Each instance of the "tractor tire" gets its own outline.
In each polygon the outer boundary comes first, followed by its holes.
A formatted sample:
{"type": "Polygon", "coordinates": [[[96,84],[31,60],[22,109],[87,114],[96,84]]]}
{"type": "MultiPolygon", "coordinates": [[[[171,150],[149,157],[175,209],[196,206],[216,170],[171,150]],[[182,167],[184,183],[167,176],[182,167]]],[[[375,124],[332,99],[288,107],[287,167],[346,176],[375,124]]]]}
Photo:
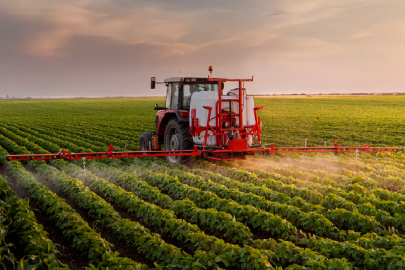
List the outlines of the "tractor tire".
{"type": "MultiPolygon", "coordinates": [[[[177,119],[173,119],[168,122],[165,130],[164,139],[164,147],[165,151],[176,150],[189,150],[193,149],[193,142],[190,130],[188,123],[182,122],[178,122],[177,119]]],[[[191,156],[166,156],[166,160],[171,163],[186,163],[191,160],[191,156]]]]}
{"type": "Polygon", "coordinates": [[[140,137],[139,146],[139,150],[142,151],[150,151],[151,149],[152,138],[152,134],[149,132],[144,132],[140,137]]]}

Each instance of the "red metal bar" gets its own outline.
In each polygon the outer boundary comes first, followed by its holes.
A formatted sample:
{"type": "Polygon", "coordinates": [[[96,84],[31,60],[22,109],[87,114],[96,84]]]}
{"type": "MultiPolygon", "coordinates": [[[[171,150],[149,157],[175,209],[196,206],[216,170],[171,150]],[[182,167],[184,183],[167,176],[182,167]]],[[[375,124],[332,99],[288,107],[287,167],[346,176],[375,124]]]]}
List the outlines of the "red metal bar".
{"type": "Polygon", "coordinates": [[[258,143],[261,144],[261,121],[260,117],[257,116],[257,111],[262,109],[265,107],[263,106],[259,106],[254,108],[255,125],[257,128],[258,143]]]}
{"type": "Polygon", "coordinates": [[[385,147],[363,148],[349,147],[329,148],[313,147],[308,147],[306,148],[274,148],[273,150],[267,151],[265,152],[274,153],[286,153],[291,152],[289,153],[295,152],[293,153],[315,152],[337,152],[341,153],[345,152],[349,153],[356,152],[377,152],[375,153],[382,152],[394,152],[403,151],[403,149],[398,147],[385,147]]]}
{"type": "Polygon", "coordinates": [[[208,110],[208,115],[206,127],[204,137],[204,142],[203,146],[204,148],[207,147],[208,132],[209,130],[210,123],[210,119],[211,115],[212,107],[207,106],[203,106],[203,108],[208,110]]]}
{"type": "Polygon", "coordinates": [[[41,160],[41,161],[48,160],[62,159],[69,160],[92,159],[100,159],[127,158],[146,157],[165,156],[190,156],[201,155],[201,152],[195,148],[196,149],[190,150],[168,151],[142,151],[120,152],[114,152],[108,153],[104,152],[84,153],[61,153],[61,151],[56,154],[41,154],[19,155],[9,155],[5,156],[6,160],[11,161],[18,161],[41,160]]]}
{"type": "Polygon", "coordinates": [[[335,153],[372,152],[376,153],[383,152],[395,152],[404,151],[404,147],[370,147],[368,144],[361,147],[346,147],[342,146],[332,147],[275,147],[272,143],[269,148],[253,148],[239,151],[223,149],[208,149],[198,150],[196,145],[193,150],[163,151],[139,151],[117,152],[113,152],[114,148],[110,147],[107,152],[82,153],[70,153],[64,150],[60,150],[57,154],[37,154],[15,155],[0,156],[0,158],[5,158],[9,161],[50,160],[61,159],[70,160],[91,159],[102,159],[147,157],[180,156],[196,156],[209,153],[215,155],[208,157],[212,159],[233,159],[233,157],[228,154],[251,155],[257,152],[276,153],[306,153],[310,152],[321,153],[335,153]]]}
{"type": "MultiPolygon", "coordinates": [[[[242,102],[243,98],[242,87],[242,81],[239,81],[239,128],[243,128],[244,127],[243,124],[243,111],[242,106],[243,108],[242,104],[243,106],[242,102]]],[[[230,110],[231,112],[231,108],[229,108],[230,110]]]]}
{"type": "MultiPolygon", "coordinates": [[[[218,93],[219,97],[218,100],[219,104],[216,111],[216,115],[215,115],[218,120],[218,124],[215,128],[217,134],[218,132],[218,131],[222,126],[222,90],[223,92],[222,85],[222,80],[220,79],[217,80],[218,86],[218,93]]],[[[223,144],[223,141],[222,136],[217,136],[216,143],[217,146],[219,146],[223,144]]],[[[211,78],[208,78],[208,82],[209,80],[211,78]]],[[[203,145],[206,146],[206,145],[207,144],[203,145]]]]}

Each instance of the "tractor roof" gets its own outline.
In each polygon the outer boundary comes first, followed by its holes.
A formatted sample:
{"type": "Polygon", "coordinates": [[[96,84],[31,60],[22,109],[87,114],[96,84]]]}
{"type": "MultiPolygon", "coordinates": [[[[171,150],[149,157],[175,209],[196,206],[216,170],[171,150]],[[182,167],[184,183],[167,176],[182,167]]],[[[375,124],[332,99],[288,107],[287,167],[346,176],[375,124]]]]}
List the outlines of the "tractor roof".
{"type": "Polygon", "coordinates": [[[166,83],[183,82],[207,82],[207,77],[171,77],[173,78],[168,78],[163,81],[166,83]]]}

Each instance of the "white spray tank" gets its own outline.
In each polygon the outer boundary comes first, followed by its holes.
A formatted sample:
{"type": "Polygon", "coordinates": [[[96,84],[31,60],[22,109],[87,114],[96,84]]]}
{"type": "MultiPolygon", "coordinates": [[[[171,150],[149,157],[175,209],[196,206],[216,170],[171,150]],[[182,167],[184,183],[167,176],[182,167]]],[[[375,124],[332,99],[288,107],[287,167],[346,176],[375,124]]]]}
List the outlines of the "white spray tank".
{"type": "MultiPolygon", "coordinates": [[[[196,145],[204,145],[205,127],[207,126],[208,116],[209,111],[203,107],[211,107],[212,109],[209,124],[210,126],[215,127],[217,122],[216,115],[216,104],[218,100],[218,92],[214,91],[202,91],[193,93],[191,97],[190,108],[190,126],[192,123],[192,117],[196,117],[198,120],[198,126],[204,128],[200,133],[193,136],[193,140],[196,145]]],[[[243,118],[243,125],[248,126],[255,125],[254,108],[254,100],[252,96],[247,96],[247,90],[243,88],[242,91],[244,97],[242,102],[243,118]]],[[[231,112],[238,114],[239,112],[239,102],[231,101],[239,98],[239,89],[237,88],[228,91],[226,95],[222,97],[222,111],[229,111],[229,107],[231,106],[231,112]]],[[[207,143],[208,146],[216,146],[216,136],[208,136],[207,143]]],[[[248,145],[253,145],[253,138],[250,134],[248,137],[248,145]]],[[[236,115],[236,123],[239,123],[239,117],[236,115]]],[[[208,134],[213,134],[212,130],[208,130],[208,134]]]]}

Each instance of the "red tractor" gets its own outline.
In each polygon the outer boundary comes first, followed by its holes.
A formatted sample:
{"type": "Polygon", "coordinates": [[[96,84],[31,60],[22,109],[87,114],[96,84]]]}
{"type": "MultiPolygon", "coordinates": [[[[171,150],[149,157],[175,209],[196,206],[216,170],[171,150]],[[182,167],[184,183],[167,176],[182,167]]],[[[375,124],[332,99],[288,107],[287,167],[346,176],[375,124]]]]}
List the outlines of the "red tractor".
{"type": "MultiPolygon", "coordinates": [[[[249,155],[253,155],[257,152],[271,153],[308,152],[324,153],[329,152],[335,153],[346,152],[358,153],[363,152],[393,152],[404,151],[404,147],[371,147],[367,144],[361,147],[352,147],[338,146],[336,139],[332,147],[277,147],[273,144],[265,145],[261,143],[261,122],[256,112],[264,107],[254,107],[254,98],[248,95],[243,83],[254,79],[236,79],[214,78],[183,77],[168,78],[164,82],[167,88],[165,107],[160,107],[155,103],[156,115],[156,127],[154,133],[146,132],[140,136],[140,151],[127,151],[115,152],[112,143],[106,152],[79,153],[71,153],[61,149],[58,153],[47,154],[6,155],[0,157],[8,161],[47,160],[61,159],[68,160],[80,160],[93,159],[133,158],[142,157],[165,157],[171,163],[185,163],[193,156],[202,156],[209,159],[220,160],[242,159],[249,155]],[[228,91],[224,94],[224,83],[229,81],[238,82],[238,87],[228,91]],[[164,150],[160,149],[163,144],[164,150]]],[[[151,88],[154,89],[156,83],[154,78],[152,78],[151,88]]],[[[208,69],[212,72],[212,66],[208,69]]]]}
{"type": "MultiPolygon", "coordinates": [[[[239,159],[254,153],[253,147],[260,147],[260,120],[256,112],[263,107],[254,107],[254,98],[245,94],[244,81],[253,81],[253,79],[237,79],[209,78],[187,77],[177,77],[165,79],[163,83],[167,86],[165,107],[160,107],[155,103],[156,115],[156,128],[154,132],[144,132],[140,138],[140,151],[152,151],[161,150],[161,144],[165,151],[174,151],[179,153],[183,150],[198,149],[206,158],[217,159],[239,159]],[[224,84],[228,81],[234,81],[239,83],[239,87],[231,90],[224,94],[224,84]],[[257,140],[258,145],[253,145],[254,140],[257,140]]],[[[186,162],[191,156],[185,155],[166,156],[168,161],[173,163],[186,162]]],[[[150,88],[154,89],[156,83],[153,77],[150,88]]]]}

